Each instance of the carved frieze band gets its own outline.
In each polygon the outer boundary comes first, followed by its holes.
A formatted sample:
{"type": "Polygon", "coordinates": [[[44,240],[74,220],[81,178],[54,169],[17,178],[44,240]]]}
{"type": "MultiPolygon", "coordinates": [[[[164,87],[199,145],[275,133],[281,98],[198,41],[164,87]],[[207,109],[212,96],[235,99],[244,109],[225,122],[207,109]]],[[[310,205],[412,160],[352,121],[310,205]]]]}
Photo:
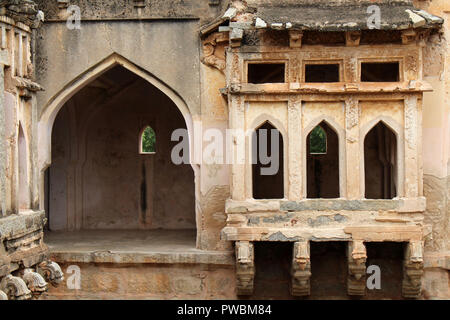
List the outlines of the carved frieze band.
{"type": "Polygon", "coordinates": [[[354,128],[358,126],[359,125],[360,113],[359,102],[354,96],[350,96],[346,101],[346,122],[347,138],[350,142],[354,142],[358,141],[357,130],[351,130],[354,128]]]}

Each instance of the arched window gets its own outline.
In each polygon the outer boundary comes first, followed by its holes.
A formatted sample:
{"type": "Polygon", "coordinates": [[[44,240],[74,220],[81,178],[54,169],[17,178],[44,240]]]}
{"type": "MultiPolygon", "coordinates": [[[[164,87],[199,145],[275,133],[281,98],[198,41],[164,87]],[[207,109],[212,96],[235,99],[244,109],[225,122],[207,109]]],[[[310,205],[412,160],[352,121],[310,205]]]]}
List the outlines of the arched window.
{"type": "Polygon", "coordinates": [[[148,126],[142,131],[141,137],[140,150],[141,154],[152,154],[156,153],[156,134],[152,127],[148,126]]]}
{"type": "Polygon", "coordinates": [[[396,135],[383,122],[379,122],[366,136],[364,142],[365,191],[365,197],[368,199],[394,199],[397,195],[397,144],[396,135]]]}
{"type": "Polygon", "coordinates": [[[266,122],[258,128],[253,136],[252,148],[253,156],[253,195],[254,199],[284,199],[284,153],[283,138],[280,132],[269,122],[266,122]]]}
{"type": "Polygon", "coordinates": [[[307,198],[312,199],[325,198],[340,198],[339,165],[339,142],[337,133],[324,121],[310,132],[307,138],[307,198]]]}

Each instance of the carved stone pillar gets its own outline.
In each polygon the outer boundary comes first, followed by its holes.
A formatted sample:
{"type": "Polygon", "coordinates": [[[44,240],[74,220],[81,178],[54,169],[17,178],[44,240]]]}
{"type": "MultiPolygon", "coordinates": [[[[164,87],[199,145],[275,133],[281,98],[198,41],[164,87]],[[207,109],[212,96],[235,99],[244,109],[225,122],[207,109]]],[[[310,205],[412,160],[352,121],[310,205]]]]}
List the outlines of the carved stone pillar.
{"type": "Polygon", "coordinates": [[[254,246],[251,242],[245,241],[236,242],[236,268],[237,290],[237,296],[246,295],[253,295],[254,285],[255,268],[254,259],[254,246]]]}
{"type": "Polygon", "coordinates": [[[423,241],[411,241],[407,246],[405,253],[405,259],[403,263],[403,272],[404,270],[402,289],[402,294],[404,298],[418,299],[421,295],[422,280],[424,264],[423,261],[423,241]]]}
{"type": "Polygon", "coordinates": [[[367,255],[366,248],[363,241],[357,240],[359,241],[353,241],[348,243],[348,250],[347,254],[348,262],[348,268],[347,289],[348,295],[353,296],[362,296],[366,294],[366,265],[367,255]]]}
{"type": "Polygon", "coordinates": [[[294,296],[309,296],[310,294],[311,263],[310,260],[310,246],[309,241],[303,241],[294,243],[293,260],[292,269],[292,273],[291,294],[294,296]]]}

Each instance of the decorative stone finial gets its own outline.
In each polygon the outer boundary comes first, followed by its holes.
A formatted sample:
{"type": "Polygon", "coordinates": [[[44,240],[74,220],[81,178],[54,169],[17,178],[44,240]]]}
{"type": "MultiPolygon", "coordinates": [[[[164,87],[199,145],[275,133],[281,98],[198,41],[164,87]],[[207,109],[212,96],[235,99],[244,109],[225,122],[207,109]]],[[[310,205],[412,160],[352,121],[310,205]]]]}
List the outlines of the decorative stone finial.
{"type": "Polygon", "coordinates": [[[30,291],[32,292],[34,296],[37,296],[48,290],[47,282],[44,279],[40,274],[35,272],[31,269],[25,269],[24,272],[23,279],[25,282],[30,291]]]}
{"type": "Polygon", "coordinates": [[[10,275],[6,275],[3,279],[0,284],[0,289],[7,295],[9,299],[16,300],[27,300],[31,298],[31,292],[28,288],[25,282],[21,278],[10,275]]]}
{"type": "Polygon", "coordinates": [[[52,261],[44,261],[37,267],[36,271],[54,286],[58,286],[64,279],[64,275],[59,265],[56,263],[52,261]]]}

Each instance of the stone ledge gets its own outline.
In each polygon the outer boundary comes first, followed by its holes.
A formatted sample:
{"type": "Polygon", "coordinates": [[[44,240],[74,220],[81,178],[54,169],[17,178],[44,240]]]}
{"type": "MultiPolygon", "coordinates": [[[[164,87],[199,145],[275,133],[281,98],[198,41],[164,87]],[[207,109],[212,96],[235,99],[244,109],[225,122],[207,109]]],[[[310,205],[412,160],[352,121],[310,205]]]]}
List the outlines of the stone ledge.
{"type": "Polygon", "coordinates": [[[329,199],[307,199],[300,201],[274,200],[275,201],[257,200],[238,201],[230,200],[226,201],[226,213],[233,214],[259,212],[290,212],[313,211],[390,211],[404,213],[425,212],[426,208],[426,198],[420,197],[418,198],[404,198],[389,200],[369,200],[365,199],[361,200],[329,199]]]}
{"type": "Polygon", "coordinates": [[[404,226],[393,225],[389,226],[351,226],[336,228],[279,228],[257,227],[225,227],[222,231],[222,240],[227,241],[263,241],[286,242],[311,241],[343,241],[358,240],[370,242],[382,242],[387,241],[400,242],[419,241],[423,240],[423,228],[415,225],[404,226]]]}
{"type": "Polygon", "coordinates": [[[8,238],[16,238],[26,234],[32,233],[34,231],[42,229],[44,227],[46,220],[44,211],[28,211],[15,215],[11,215],[5,218],[1,218],[0,229],[0,239],[8,238]]]}
{"type": "Polygon", "coordinates": [[[439,268],[447,270],[450,270],[450,251],[446,252],[432,253],[429,253],[424,255],[424,268],[439,268]]]}
{"type": "Polygon", "coordinates": [[[226,265],[235,266],[235,261],[233,252],[218,252],[202,251],[198,250],[197,252],[179,252],[175,253],[163,252],[124,252],[104,251],[100,252],[92,251],[52,251],[49,258],[58,263],[103,263],[126,264],[195,264],[218,265],[226,265]]]}

